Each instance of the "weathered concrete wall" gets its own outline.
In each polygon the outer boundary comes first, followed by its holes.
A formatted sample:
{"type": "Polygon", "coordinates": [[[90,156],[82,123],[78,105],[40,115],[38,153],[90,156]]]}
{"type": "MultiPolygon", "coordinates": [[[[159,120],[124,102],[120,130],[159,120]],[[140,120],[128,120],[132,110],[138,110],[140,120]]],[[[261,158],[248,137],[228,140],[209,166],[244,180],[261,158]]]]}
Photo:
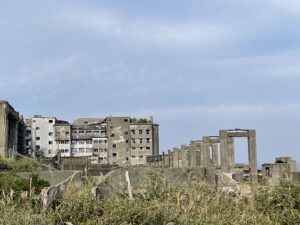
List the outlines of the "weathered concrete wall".
{"type": "Polygon", "coordinates": [[[28,172],[21,172],[17,174],[20,176],[25,178],[29,178],[33,175],[31,174],[37,174],[40,178],[49,182],[52,187],[61,183],[70,183],[77,185],[81,185],[82,183],[82,172],[79,171],[67,170],[64,171],[47,171],[34,173],[28,172]]]}

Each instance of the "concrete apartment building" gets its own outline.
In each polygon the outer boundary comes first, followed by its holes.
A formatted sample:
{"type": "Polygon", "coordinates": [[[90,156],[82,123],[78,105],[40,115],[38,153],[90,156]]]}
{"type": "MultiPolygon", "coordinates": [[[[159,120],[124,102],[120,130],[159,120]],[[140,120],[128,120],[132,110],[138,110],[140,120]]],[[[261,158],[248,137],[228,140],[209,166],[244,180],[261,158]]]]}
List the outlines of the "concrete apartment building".
{"type": "Polygon", "coordinates": [[[80,118],[75,120],[73,124],[65,123],[58,123],[54,125],[56,146],[61,157],[88,157],[94,163],[117,165],[133,165],[146,164],[146,157],[154,154],[158,154],[159,150],[158,124],[154,124],[152,120],[142,119],[133,119],[129,117],[113,117],[111,116],[104,119],[100,118],[80,118]]]}
{"type": "Polygon", "coordinates": [[[0,157],[5,158],[10,156],[13,157],[16,152],[23,154],[25,153],[25,130],[26,126],[22,116],[6,101],[0,101],[0,157]]]}
{"type": "Polygon", "coordinates": [[[44,117],[39,115],[35,115],[32,119],[26,120],[27,129],[26,130],[26,142],[27,140],[26,147],[28,151],[31,151],[31,156],[42,156],[47,158],[51,158],[57,155],[57,150],[54,133],[54,126],[57,121],[58,120],[54,117],[44,117]]]}

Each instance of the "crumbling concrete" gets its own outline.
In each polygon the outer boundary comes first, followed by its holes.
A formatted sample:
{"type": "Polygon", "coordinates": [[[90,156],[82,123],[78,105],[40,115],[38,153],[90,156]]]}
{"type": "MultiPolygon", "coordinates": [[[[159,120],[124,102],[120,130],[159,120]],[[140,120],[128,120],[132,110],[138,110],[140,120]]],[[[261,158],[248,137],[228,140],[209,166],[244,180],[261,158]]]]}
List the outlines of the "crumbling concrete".
{"type": "Polygon", "coordinates": [[[0,157],[5,158],[11,156],[13,156],[15,152],[24,153],[25,149],[25,124],[22,117],[14,109],[7,101],[0,101],[0,157]]]}

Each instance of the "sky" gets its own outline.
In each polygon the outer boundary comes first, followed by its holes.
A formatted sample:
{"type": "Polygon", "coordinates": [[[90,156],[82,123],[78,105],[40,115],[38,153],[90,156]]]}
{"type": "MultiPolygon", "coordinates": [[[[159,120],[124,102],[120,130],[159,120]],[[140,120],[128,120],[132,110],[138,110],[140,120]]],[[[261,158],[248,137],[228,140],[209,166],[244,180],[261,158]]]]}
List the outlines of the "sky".
{"type": "MultiPolygon", "coordinates": [[[[300,112],[300,1],[296,0],[159,0],[144,1],[132,0],[25,0],[0,0],[0,99],[8,100],[16,110],[28,118],[36,114],[51,116],[71,121],[79,117],[129,116],[136,117],[154,117],[155,122],[160,124],[160,150],[165,151],[208,135],[218,135],[219,130],[236,128],[255,129],[257,133],[257,147],[258,163],[273,162],[277,156],[291,156],[300,162],[300,134],[299,130],[300,112]]],[[[247,162],[246,140],[237,138],[235,148],[237,162],[247,162]]]]}

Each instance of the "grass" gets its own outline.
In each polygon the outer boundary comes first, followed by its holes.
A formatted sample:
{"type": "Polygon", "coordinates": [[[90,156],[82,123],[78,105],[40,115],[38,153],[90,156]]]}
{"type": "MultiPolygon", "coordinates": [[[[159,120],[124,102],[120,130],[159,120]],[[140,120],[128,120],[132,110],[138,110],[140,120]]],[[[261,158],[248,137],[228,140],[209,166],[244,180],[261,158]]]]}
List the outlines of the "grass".
{"type": "Polygon", "coordinates": [[[238,195],[234,196],[223,192],[218,192],[208,184],[195,180],[181,184],[175,183],[162,177],[150,181],[146,193],[135,196],[134,200],[130,200],[126,195],[118,195],[110,192],[105,198],[100,199],[93,196],[90,190],[93,185],[91,181],[80,187],[70,187],[65,194],[61,202],[55,209],[51,209],[47,212],[42,214],[39,209],[39,199],[38,195],[32,195],[28,200],[23,201],[18,198],[11,200],[7,200],[7,195],[0,196],[0,224],[63,224],[66,222],[70,222],[74,224],[93,225],[100,224],[114,225],[155,224],[167,224],[171,222],[184,225],[193,224],[230,225],[240,224],[279,225],[292,225],[300,223],[300,187],[288,181],[283,180],[278,186],[272,187],[261,187],[254,197],[243,197],[238,195]]]}

